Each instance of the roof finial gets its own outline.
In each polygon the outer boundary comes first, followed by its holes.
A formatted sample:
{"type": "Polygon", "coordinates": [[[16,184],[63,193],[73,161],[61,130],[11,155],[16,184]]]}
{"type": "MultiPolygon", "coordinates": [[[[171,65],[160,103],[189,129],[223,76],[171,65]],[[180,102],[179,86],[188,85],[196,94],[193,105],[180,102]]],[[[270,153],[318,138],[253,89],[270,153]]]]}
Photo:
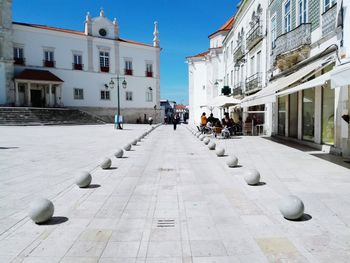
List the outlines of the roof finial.
{"type": "Polygon", "coordinates": [[[86,21],[91,21],[91,19],[90,12],[87,12],[86,17],[86,21]]]}
{"type": "Polygon", "coordinates": [[[155,47],[159,47],[159,42],[160,42],[159,38],[158,23],[156,20],[154,23],[154,28],[153,37],[154,35],[153,42],[153,46],[155,47]]]}
{"type": "Polygon", "coordinates": [[[100,15],[101,17],[105,17],[104,10],[102,6],[100,9],[100,15]]]}
{"type": "Polygon", "coordinates": [[[118,23],[116,18],[114,18],[113,23],[115,25],[119,24],[118,23]]]}

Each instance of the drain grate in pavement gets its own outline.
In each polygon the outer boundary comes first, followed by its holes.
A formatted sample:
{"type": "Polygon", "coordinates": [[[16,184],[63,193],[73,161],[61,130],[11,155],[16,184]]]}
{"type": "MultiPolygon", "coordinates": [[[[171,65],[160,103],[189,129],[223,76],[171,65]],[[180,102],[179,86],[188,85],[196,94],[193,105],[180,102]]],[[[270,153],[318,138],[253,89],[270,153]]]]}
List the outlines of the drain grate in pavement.
{"type": "Polygon", "coordinates": [[[173,171],[176,169],[168,168],[161,168],[157,169],[160,171],[164,171],[169,172],[169,171],[173,171]]]}
{"type": "Polygon", "coordinates": [[[157,222],[157,227],[164,228],[162,227],[167,227],[167,228],[171,227],[175,227],[175,220],[173,219],[159,219],[157,222]]]}

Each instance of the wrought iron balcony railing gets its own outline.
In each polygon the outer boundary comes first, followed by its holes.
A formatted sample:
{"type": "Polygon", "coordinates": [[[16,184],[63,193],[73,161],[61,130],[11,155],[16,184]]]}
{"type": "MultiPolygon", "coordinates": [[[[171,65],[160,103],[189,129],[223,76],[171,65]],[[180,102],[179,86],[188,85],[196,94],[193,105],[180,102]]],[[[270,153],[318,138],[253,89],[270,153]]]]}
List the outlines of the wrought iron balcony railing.
{"type": "Polygon", "coordinates": [[[273,51],[273,56],[275,57],[283,53],[290,51],[292,51],[304,45],[310,45],[311,43],[311,23],[306,23],[300,25],[296,28],[278,37],[277,38],[275,42],[275,47],[273,51]]]}
{"type": "Polygon", "coordinates": [[[233,97],[234,96],[239,96],[243,94],[242,90],[243,86],[243,83],[241,82],[236,83],[233,87],[232,92],[233,97]]]}
{"type": "Polygon", "coordinates": [[[243,41],[241,41],[237,43],[237,47],[235,49],[233,53],[234,60],[237,61],[241,60],[244,57],[245,51],[243,43],[243,41]]]}
{"type": "Polygon", "coordinates": [[[257,23],[255,23],[253,27],[248,31],[246,39],[246,45],[248,50],[250,50],[258,43],[263,39],[263,34],[262,27],[259,22],[257,23]]]}
{"type": "Polygon", "coordinates": [[[322,14],[322,36],[325,36],[332,32],[335,32],[336,26],[337,9],[337,5],[335,4],[327,10],[322,14]]]}
{"type": "Polygon", "coordinates": [[[83,70],[83,64],[72,63],[72,68],[75,70],[83,70]]]}
{"type": "Polygon", "coordinates": [[[55,67],[55,61],[43,60],[43,66],[46,67],[55,67]]]}
{"type": "Polygon", "coordinates": [[[245,94],[249,94],[260,90],[262,89],[262,75],[260,72],[251,76],[246,79],[245,92],[245,94]]]}
{"type": "Polygon", "coordinates": [[[16,58],[15,56],[14,60],[14,64],[17,65],[25,65],[25,58],[16,58]]]}

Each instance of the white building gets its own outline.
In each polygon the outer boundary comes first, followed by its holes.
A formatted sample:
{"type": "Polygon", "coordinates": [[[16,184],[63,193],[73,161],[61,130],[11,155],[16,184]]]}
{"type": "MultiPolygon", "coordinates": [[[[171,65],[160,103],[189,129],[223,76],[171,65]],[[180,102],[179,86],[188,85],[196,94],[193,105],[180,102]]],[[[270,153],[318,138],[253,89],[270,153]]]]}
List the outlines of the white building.
{"type": "MultiPolygon", "coordinates": [[[[33,24],[11,22],[11,0],[3,1],[5,8],[0,8],[5,27],[1,32],[2,36],[4,30],[13,37],[11,43],[5,43],[11,38],[4,38],[0,36],[0,41],[6,55],[5,62],[9,60],[14,64],[14,83],[11,83],[11,77],[9,73],[6,82],[0,86],[0,103],[8,105],[40,107],[72,107],[81,109],[106,118],[114,116],[118,104],[117,99],[117,76],[121,77],[120,84],[120,100],[121,114],[127,122],[136,122],[137,119],[154,114],[154,109],[160,107],[160,52],[157,23],[155,21],[153,45],[145,44],[120,38],[118,20],[109,21],[102,8],[99,16],[92,18],[88,12],[85,21],[85,28],[83,32],[33,24]],[[112,90],[109,84],[112,79],[116,86],[112,90]],[[127,83],[125,90],[122,84],[124,78],[127,83]]],[[[11,70],[12,66],[9,62],[7,68],[11,70]]]]}
{"type": "MultiPolygon", "coordinates": [[[[253,94],[263,89],[267,84],[267,59],[268,55],[267,38],[265,33],[267,28],[266,17],[268,6],[268,2],[264,0],[249,0],[242,1],[235,15],[235,19],[231,29],[223,43],[224,51],[225,76],[224,78],[225,84],[231,88],[233,96],[240,99],[253,94]]],[[[242,106],[241,113],[244,122],[253,116],[262,124],[271,123],[266,120],[271,119],[272,108],[269,104],[255,107],[242,106]]],[[[265,133],[271,134],[271,127],[265,124],[265,133]]]]}
{"type": "Polygon", "coordinates": [[[218,109],[205,107],[213,98],[221,94],[221,90],[223,87],[224,68],[223,59],[223,52],[222,43],[231,27],[234,19],[232,16],[222,27],[209,36],[210,44],[210,48],[206,51],[196,55],[188,57],[187,58],[189,77],[189,123],[199,123],[201,114],[205,112],[209,115],[212,111],[215,116],[219,116],[218,109]]]}

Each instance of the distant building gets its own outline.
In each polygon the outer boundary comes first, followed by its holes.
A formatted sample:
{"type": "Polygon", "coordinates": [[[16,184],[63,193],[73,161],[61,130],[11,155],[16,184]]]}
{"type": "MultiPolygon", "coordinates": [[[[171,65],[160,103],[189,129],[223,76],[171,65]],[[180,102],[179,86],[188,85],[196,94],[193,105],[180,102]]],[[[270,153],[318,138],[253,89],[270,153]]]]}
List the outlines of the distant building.
{"type": "Polygon", "coordinates": [[[188,119],[189,115],[189,110],[187,105],[179,104],[178,103],[175,107],[175,111],[178,116],[179,116],[181,121],[186,121],[188,119]]]}
{"type": "Polygon", "coordinates": [[[196,55],[187,57],[189,82],[188,84],[189,88],[189,122],[192,123],[199,122],[202,112],[208,113],[213,112],[215,116],[219,116],[218,109],[214,109],[206,107],[211,100],[221,94],[221,90],[224,86],[226,82],[226,78],[224,74],[223,53],[223,42],[231,28],[234,20],[232,16],[227,22],[216,31],[209,36],[209,50],[196,55]]]}
{"type": "Polygon", "coordinates": [[[175,101],[164,100],[160,100],[160,104],[163,115],[161,116],[165,116],[163,118],[171,119],[175,113],[176,103],[175,101]]]}
{"type": "MultiPolygon", "coordinates": [[[[72,107],[81,109],[103,117],[113,116],[116,112],[117,102],[117,85],[111,90],[109,84],[111,79],[118,76],[125,77],[127,84],[126,89],[123,89],[120,80],[120,97],[121,113],[126,121],[135,122],[138,117],[143,118],[144,114],[150,115],[154,114],[154,105],[159,109],[160,91],[160,54],[158,26],[156,21],[154,27],[153,44],[145,44],[121,38],[119,34],[119,25],[116,19],[112,21],[107,18],[102,8],[98,17],[91,17],[89,13],[85,17],[85,31],[78,31],[48,26],[25,23],[12,22],[12,0],[2,0],[0,4],[0,105],[8,105],[42,107],[72,107]]],[[[116,79],[112,80],[117,84],[116,79]]]]}

